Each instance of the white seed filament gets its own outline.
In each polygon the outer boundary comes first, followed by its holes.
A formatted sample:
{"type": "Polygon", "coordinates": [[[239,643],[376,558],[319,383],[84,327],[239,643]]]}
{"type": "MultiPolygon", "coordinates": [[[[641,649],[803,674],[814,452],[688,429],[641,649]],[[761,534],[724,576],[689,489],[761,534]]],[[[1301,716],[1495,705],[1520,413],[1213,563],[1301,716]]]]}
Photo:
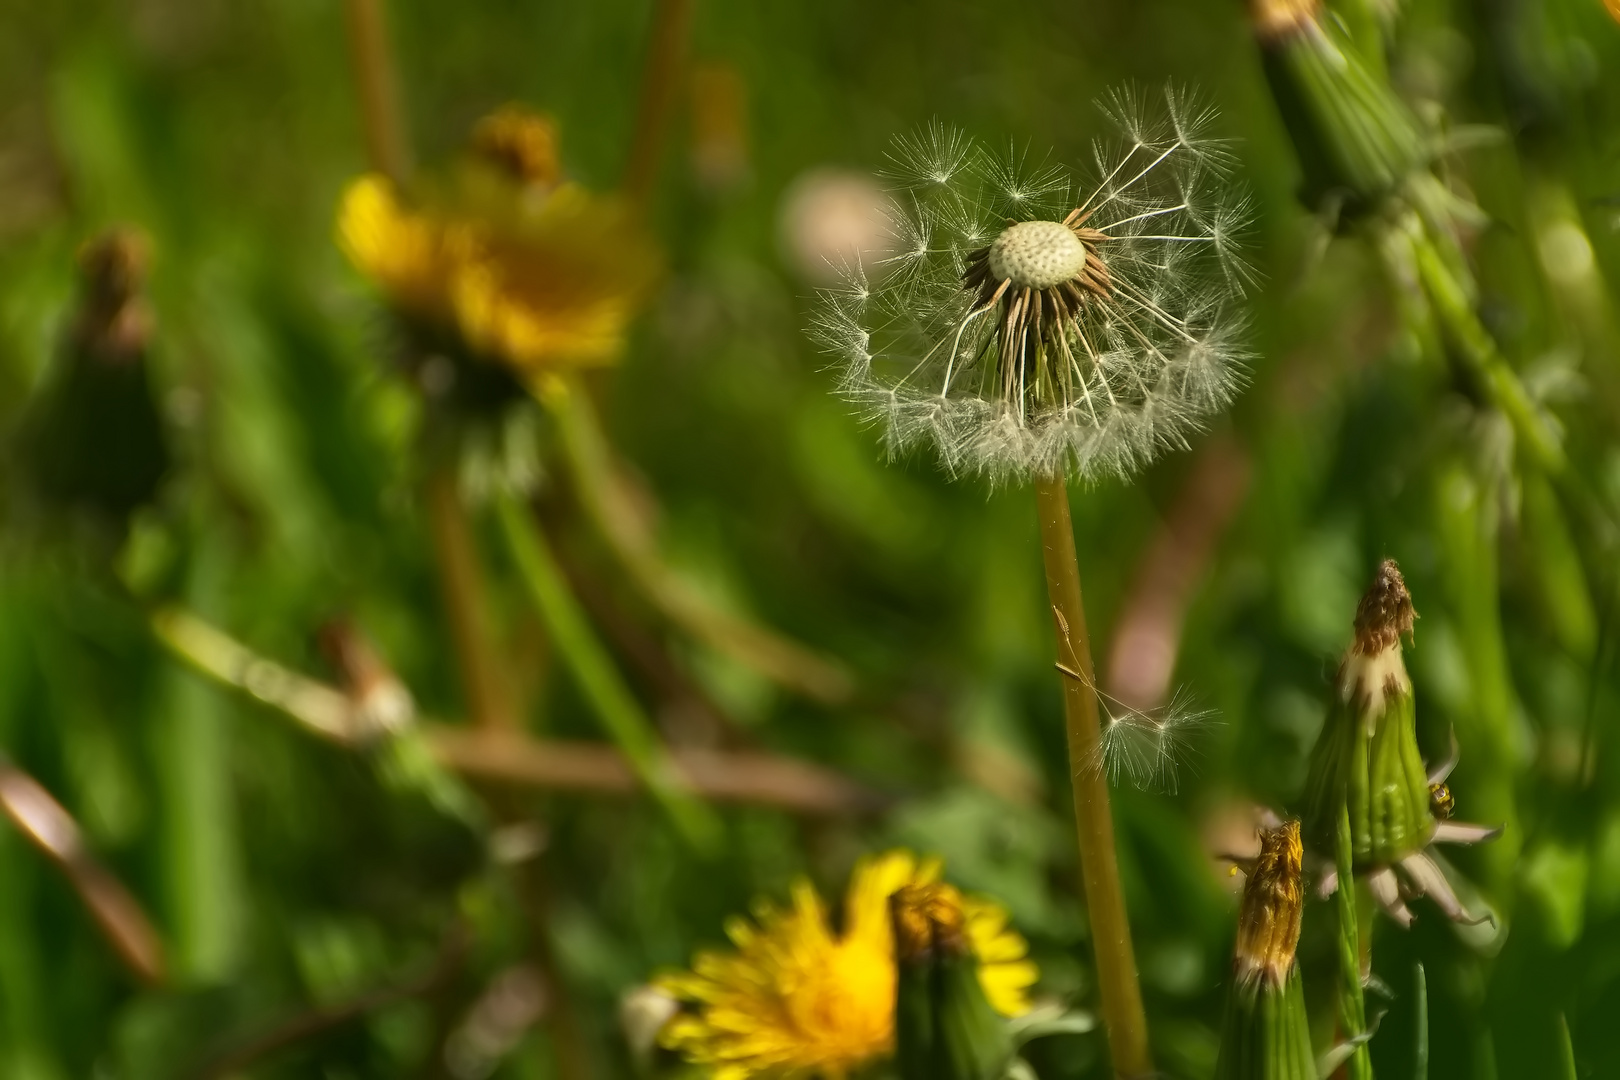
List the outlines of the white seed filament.
{"type": "Polygon", "coordinates": [[[1015,224],[1005,229],[990,246],[988,257],[989,270],[997,281],[1011,281],[1013,287],[1040,290],[1052,288],[1079,276],[1085,266],[1087,255],[1085,246],[1073,230],[1059,221],[1034,220],[1015,224]]]}

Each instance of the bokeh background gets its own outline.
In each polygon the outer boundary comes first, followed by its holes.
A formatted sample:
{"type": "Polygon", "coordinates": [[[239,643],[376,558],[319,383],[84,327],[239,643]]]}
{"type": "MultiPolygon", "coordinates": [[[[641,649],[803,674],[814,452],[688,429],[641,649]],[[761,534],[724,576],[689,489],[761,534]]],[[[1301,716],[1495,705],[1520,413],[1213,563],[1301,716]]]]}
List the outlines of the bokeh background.
{"type": "MultiPolygon", "coordinates": [[[[1578,1076],[1620,1076],[1620,799],[1615,538],[1602,522],[1620,520],[1620,336],[1609,282],[1620,274],[1620,22],[1599,0],[1349,3],[1350,15],[1389,19],[1391,80],[1450,140],[1440,171],[1485,211],[1469,236],[1485,325],[1565,430],[1570,467],[1608,516],[1577,517],[1547,478],[1520,463],[1507,425],[1424,349],[1365,240],[1298,198],[1301,175],[1240,3],[696,1],[647,222],[667,267],[620,364],[595,382],[604,422],[662,560],[712,604],[788,634],[847,670],[853,691],[821,700],[783,688],[667,617],[579,510],[543,419],[534,443],[536,505],[571,583],[634,697],[672,745],[713,751],[721,777],[763,752],[815,766],[819,803],[784,807],[766,790],[717,803],[723,843],[702,856],[629,784],[461,771],[478,812],[467,818],[370,751],[324,743],[277,710],[191,670],[150,630],[149,611],[175,603],[292,670],[337,682],[320,634],[337,619],[371,641],[436,725],[466,715],[422,500],[419,395],[388,363],[383,309],[333,243],[342,188],[368,167],[342,4],[310,0],[5,3],[0,5],[0,413],[13,477],[30,404],[65,348],[79,246],[111,225],[136,225],[151,238],[149,381],[171,459],[160,491],[109,544],[9,499],[0,553],[0,730],[11,815],[37,804],[16,778],[31,775],[73,816],[98,864],[146,914],[154,936],[91,916],[106,879],[44,853],[26,823],[0,825],[0,1074],[21,1079],[173,1077],[634,1076],[619,1007],[624,993],[721,938],[724,919],[805,874],[835,896],[857,856],[899,844],[944,856],[952,879],[1004,901],[1043,969],[1042,992],[1089,1009],[1093,988],[1067,808],[1066,762],[1031,492],[950,480],[926,456],[890,462],[842,402],[805,331],[828,261],[882,237],[878,173],[892,138],[936,118],[1038,158],[1083,162],[1102,126],[1093,98],[1120,82],[1189,84],[1218,106],[1256,204],[1249,389],[1211,431],[1135,480],[1075,489],[1076,527],[1103,689],[1144,706],[1182,689],[1214,718],[1191,733],[1175,777],[1115,787],[1121,858],[1158,1062],[1168,1076],[1211,1073],[1233,931],[1235,886],[1218,856],[1252,845],[1253,807],[1296,797],[1358,597],[1381,557],[1400,560],[1421,616],[1410,655],[1425,751],[1438,757],[1456,731],[1458,817],[1508,824],[1502,839],[1453,859],[1503,929],[1459,931],[1423,903],[1411,932],[1381,922],[1373,946],[1386,1014],[1372,1048],[1380,1077],[1416,1076],[1416,965],[1425,971],[1430,1076],[1550,1077],[1569,1036],[1578,1076]],[[118,954],[132,939],[163,951],[163,974],[142,980],[118,954]]],[[[624,175],[657,14],[649,0],[394,2],[387,12],[409,139],[418,161],[445,161],[487,110],[518,100],[557,118],[566,170],[599,191],[624,175]]],[[[500,663],[530,737],[609,744],[532,609],[491,515],[473,506],[500,663]]],[[[1107,1056],[1094,1033],[1036,1043],[1030,1057],[1042,1077],[1104,1076],[1107,1056]]],[[[116,429],[79,431],[78,453],[118,463],[116,429]]],[[[1302,956],[1329,955],[1308,916],[1302,956]]]]}

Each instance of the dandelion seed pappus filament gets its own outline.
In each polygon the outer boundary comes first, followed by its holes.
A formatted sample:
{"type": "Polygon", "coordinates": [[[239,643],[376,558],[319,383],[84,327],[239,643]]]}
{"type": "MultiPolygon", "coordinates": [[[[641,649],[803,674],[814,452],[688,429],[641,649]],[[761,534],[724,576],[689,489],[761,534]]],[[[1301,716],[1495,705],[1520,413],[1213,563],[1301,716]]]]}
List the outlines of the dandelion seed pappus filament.
{"type": "Polygon", "coordinates": [[[998,482],[1069,472],[1084,478],[1129,474],[1185,438],[1228,403],[1240,384],[1244,352],[1236,303],[1254,276],[1238,250],[1249,213],[1247,197],[1230,176],[1233,161],[1227,144],[1207,134],[1215,115],[1172,88],[1156,103],[1129,89],[1111,94],[1101,108],[1118,135],[1094,144],[1092,166],[1082,177],[1053,166],[1031,166],[1026,155],[995,155],[938,123],[895,143],[890,174],[898,209],[890,255],[868,270],[855,264],[840,287],[825,291],[816,326],[818,339],[841,360],[841,390],[883,425],[891,452],[930,443],[948,470],[978,473],[998,482]]]}

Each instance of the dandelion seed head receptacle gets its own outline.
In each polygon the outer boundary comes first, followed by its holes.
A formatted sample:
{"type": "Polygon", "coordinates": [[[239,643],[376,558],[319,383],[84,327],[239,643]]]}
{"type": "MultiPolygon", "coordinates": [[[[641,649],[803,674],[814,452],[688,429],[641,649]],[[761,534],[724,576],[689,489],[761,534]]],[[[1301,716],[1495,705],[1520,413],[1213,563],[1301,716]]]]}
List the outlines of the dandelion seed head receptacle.
{"type": "Polygon", "coordinates": [[[1237,248],[1248,217],[1247,199],[1230,178],[1230,150],[1206,134],[1213,115],[1172,89],[1155,109],[1131,91],[1112,94],[1102,109],[1118,135],[1095,145],[1093,166],[1078,176],[1017,154],[996,155],[939,124],[896,141],[890,173],[898,210],[890,256],[874,267],[852,266],[840,287],[824,291],[816,337],[841,362],[841,390],[884,427],[891,451],[932,444],[949,470],[978,473],[998,482],[1069,471],[1086,478],[1129,474],[1185,438],[1230,401],[1242,378],[1241,320],[1236,303],[1252,277],[1237,248]]]}

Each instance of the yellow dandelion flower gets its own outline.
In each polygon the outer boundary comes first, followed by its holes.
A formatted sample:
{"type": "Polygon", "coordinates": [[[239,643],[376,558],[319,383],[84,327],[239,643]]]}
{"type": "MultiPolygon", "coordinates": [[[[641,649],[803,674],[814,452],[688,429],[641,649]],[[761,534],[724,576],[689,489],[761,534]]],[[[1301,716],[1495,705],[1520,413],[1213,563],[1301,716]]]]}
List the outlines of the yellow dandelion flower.
{"type": "Polygon", "coordinates": [[[370,173],[352,182],[343,196],[338,221],[338,244],[355,267],[378,285],[396,307],[422,317],[439,319],[450,315],[449,286],[457,261],[446,222],[406,207],[389,179],[370,173]]]}
{"type": "MultiPolygon", "coordinates": [[[[903,888],[938,882],[942,863],[896,850],[861,862],[854,871],[844,902],[842,932],[834,932],[821,899],[807,881],[795,882],[787,911],[762,902],[754,920],[734,917],[725,927],[736,951],[699,953],[690,971],[661,977],[657,985],[690,1007],[665,1025],[660,1041],[693,1063],[708,1068],[714,1080],[819,1076],[839,1080],[855,1068],[893,1052],[896,965],[888,898],[903,888]]],[[[1005,1016],[1028,1011],[1028,992],[1038,976],[1024,940],[1007,926],[1006,912],[993,902],[969,897],[963,905],[967,934],[980,965],[980,979],[991,1005],[1005,1016]]]]}
{"type": "Polygon", "coordinates": [[[611,363],[621,351],[627,326],[660,270],[657,249],[623,201],[559,181],[553,126],[545,119],[508,105],[480,123],[474,131],[471,157],[446,185],[424,185],[426,198],[410,202],[384,177],[367,174],[349,185],[338,215],[338,241],[351,263],[381,289],[392,307],[413,325],[451,331],[473,356],[505,363],[528,381],[559,370],[611,363]]]}

